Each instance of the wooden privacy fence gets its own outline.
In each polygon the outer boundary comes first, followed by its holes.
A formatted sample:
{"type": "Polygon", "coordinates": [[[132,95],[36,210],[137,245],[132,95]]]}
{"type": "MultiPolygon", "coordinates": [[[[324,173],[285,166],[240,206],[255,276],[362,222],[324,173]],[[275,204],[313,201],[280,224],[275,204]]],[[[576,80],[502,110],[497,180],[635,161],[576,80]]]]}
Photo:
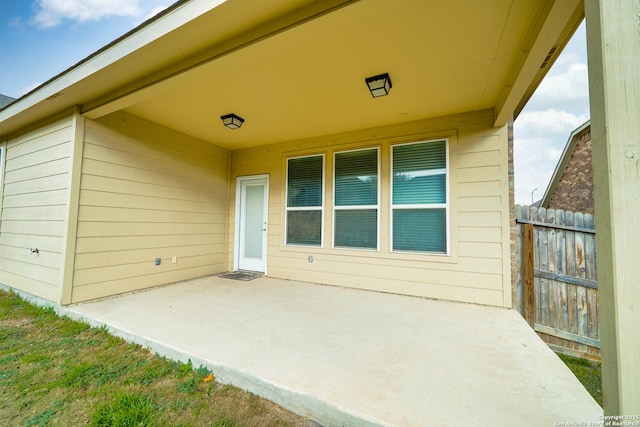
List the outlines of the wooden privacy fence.
{"type": "Polygon", "coordinates": [[[515,291],[516,308],[545,341],[554,349],[569,354],[596,359],[600,359],[600,344],[598,306],[598,290],[595,243],[595,227],[593,215],[573,212],[516,205],[516,265],[517,277],[515,291]]]}

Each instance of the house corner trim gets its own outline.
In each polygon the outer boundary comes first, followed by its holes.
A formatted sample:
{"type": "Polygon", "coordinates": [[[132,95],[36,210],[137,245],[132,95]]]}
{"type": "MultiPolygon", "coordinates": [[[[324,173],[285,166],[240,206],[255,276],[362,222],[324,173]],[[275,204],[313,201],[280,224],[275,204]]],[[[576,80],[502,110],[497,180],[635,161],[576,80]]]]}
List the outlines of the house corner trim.
{"type": "Polygon", "coordinates": [[[66,240],[63,252],[63,261],[62,276],[60,292],[60,304],[67,305],[73,302],[72,296],[76,246],[81,174],[85,126],[85,120],[81,115],[78,108],[74,114],[72,120],[72,146],[70,156],[70,163],[69,196],[66,223],[66,240]]]}

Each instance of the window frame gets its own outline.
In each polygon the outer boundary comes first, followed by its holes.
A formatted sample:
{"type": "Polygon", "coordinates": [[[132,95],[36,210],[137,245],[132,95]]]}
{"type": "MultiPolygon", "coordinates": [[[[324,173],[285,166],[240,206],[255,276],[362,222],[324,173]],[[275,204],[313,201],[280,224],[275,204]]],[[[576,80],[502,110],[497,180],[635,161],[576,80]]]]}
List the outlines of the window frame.
{"type": "Polygon", "coordinates": [[[333,182],[332,215],[332,249],[347,250],[380,251],[380,245],[381,195],[381,150],[379,145],[372,147],[365,147],[336,151],[333,152],[333,171],[332,178],[333,182]],[[336,203],[336,155],[343,153],[362,151],[371,151],[376,150],[376,164],[377,182],[376,195],[377,205],[359,205],[337,206],[336,203]],[[355,247],[343,246],[336,245],[336,210],[369,210],[375,208],[377,213],[376,222],[376,248],[355,247]]]}
{"type": "MultiPolygon", "coordinates": [[[[389,163],[389,223],[389,249],[391,253],[410,254],[436,256],[450,256],[451,241],[450,224],[451,226],[450,210],[451,206],[450,193],[450,138],[447,137],[393,144],[390,146],[389,163]],[[445,174],[445,203],[428,203],[399,205],[395,205],[393,201],[394,191],[394,156],[395,148],[410,145],[425,144],[439,142],[445,141],[445,168],[436,170],[440,171],[444,170],[445,174]],[[446,243],[444,252],[424,251],[398,250],[394,249],[394,242],[393,238],[394,230],[394,211],[398,209],[444,209],[445,213],[445,235],[446,243]]],[[[442,173],[435,173],[432,175],[439,175],[442,173]]]]}
{"type": "Polygon", "coordinates": [[[325,202],[326,166],[326,162],[325,153],[317,153],[315,154],[288,157],[286,158],[285,177],[285,197],[284,204],[285,208],[284,229],[284,245],[288,247],[324,248],[324,235],[325,229],[324,225],[325,217],[325,202]],[[311,157],[322,157],[322,163],[321,196],[321,205],[318,207],[288,207],[289,195],[289,161],[291,160],[311,157]],[[288,242],[288,219],[290,211],[314,211],[319,209],[321,213],[320,226],[320,244],[318,245],[300,244],[288,242]]]}

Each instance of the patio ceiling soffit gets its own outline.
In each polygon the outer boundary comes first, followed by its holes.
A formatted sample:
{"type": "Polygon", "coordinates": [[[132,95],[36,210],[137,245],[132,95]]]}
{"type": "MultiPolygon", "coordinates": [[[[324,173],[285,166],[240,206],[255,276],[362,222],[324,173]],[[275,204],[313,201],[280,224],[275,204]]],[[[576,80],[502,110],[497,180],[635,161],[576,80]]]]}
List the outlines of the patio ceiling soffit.
{"type": "Polygon", "coordinates": [[[315,1],[276,20],[265,23],[237,37],[166,67],[128,84],[104,97],[87,103],[82,106],[82,115],[91,119],[96,119],[143,101],[181,86],[186,82],[193,78],[193,74],[203,73],[206,65],[259,43],[308,22],[360,1],[361,0],[325,0],[315,1]]]}

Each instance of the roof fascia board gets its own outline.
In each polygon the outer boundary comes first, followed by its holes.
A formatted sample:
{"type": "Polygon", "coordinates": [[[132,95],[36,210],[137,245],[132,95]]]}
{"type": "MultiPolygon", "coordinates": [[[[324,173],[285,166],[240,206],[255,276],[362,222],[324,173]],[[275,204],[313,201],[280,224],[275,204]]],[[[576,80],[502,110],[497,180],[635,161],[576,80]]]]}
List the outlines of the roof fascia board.
{"type": "Polygon", "coordinates": [[[540,73],[542,64],[552,48],[560,43],[564,45],[567,41],[562,38],[568,38],[571,33],[567,28],[575,29],[583,14],[584,7],[582,0],[556,0],[547,14],[531,47],[523,46],[522,50],[527,55],[512,81],[504,90],[496,109],[495,127],[502,127],[512,120],[518,107],[527,95],[532,93],[532,85],[536,86],[550,67],[545,68],[544,72],[540,73]]]}
{"type": "Polygon", "coordinates": [[[94,100],[83,105],[82,113],[85,118],[96,119],[148,99],[158,94],[179,86],[190,79],[192,72],[203,66],[294,28],[360,1],[361,0],[324,0],[314,2],[279,18],[265,23],[239,36],[141,78],[102,98],[94,100]]]}
{"type": "Polygon", "coordinates": [[[552,195],[556,189],[578,141],[579,136],[581,136],[585,129],[590,126],[590,120],[589,120],[573,131],[570,135],[563,151],[553,173],[540,204],[541,207],[548,207],[552,195]]]}
{"type": "Polygon", "coordinates": [[[46,100],[54,98],[70,86],[80,81],[112,64],[181,26],[224,2],[224,0],[217,0],[213,2],[206,0],[194,0],[186,2],[178,3],[166,13],[162,13],[121,37],[97,52],[73,66],[17,100],[4,109],[0,111],[0,122],[7,120],[46,100]]]}

